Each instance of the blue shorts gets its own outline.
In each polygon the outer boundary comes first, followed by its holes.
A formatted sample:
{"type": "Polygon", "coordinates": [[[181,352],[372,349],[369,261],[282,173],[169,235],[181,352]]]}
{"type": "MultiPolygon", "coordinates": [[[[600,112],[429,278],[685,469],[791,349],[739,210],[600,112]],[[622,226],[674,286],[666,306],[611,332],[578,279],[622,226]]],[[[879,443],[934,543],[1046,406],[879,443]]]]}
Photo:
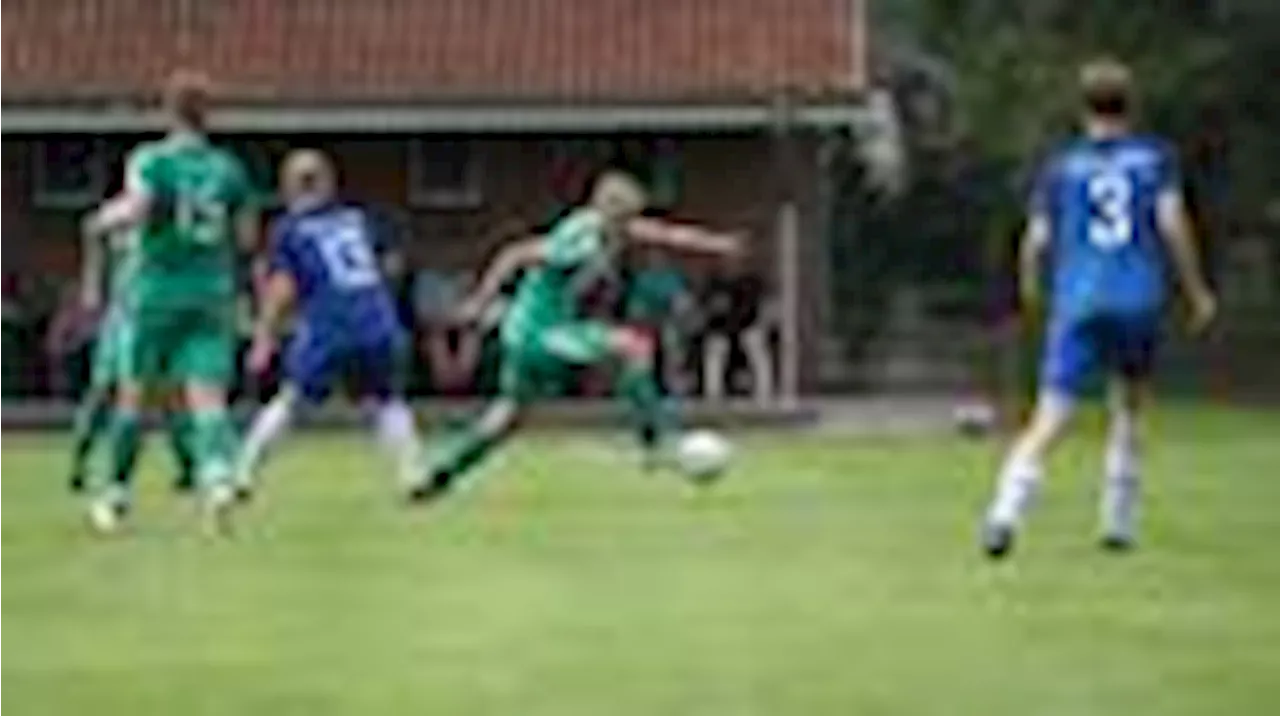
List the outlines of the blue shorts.
{"type": "Polygon", "coordinates": [[[408,346],[407,338],[402,331],[383,331],[364,336],[346,336],[311,330],[305,324],[300,327],[286,350],[284,364],[286,382],[296,387],[305,399],[312,402],[319,402],[327,397],[336,379],[350,376],[356,380],[360,393],[383,400],[402,394],[408,346]]]}
{"type": "Polygon", "coordinates": [[[1046,337],[1041,370],[1041,385],[1069,395],[1078,395],[1094,375],[1101,371],[1133,379],[1144,379],[1153,372],[1160,333],[1160,315],[1145,312],[1132,314],[1101,314],[1075,319],[1051,319],[1046,337]]]}

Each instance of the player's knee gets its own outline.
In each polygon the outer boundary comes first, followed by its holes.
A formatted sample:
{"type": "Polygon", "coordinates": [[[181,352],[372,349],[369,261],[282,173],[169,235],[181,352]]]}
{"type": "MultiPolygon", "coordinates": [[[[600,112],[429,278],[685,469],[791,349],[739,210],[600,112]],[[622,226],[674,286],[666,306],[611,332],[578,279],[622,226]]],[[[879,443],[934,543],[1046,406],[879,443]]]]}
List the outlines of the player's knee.
{"type": "Polygon", "coordinates": [[[513,428],[519,417],[520,404],[515,400],[507,398],[500,398],[491,403],[481,416],[479,422],[479,427],[484,433],[492,435],[499,435],[513,428]]]}
{"type": "Polygon", "coordinates": [[[213,386],[197,384],[187,386],[186,393],[187,402],[190,408],[197,411],[218,410],[224,409],[226,404],[225,391],[219,386],[213,386]]]}
{"type": "Polygon", "coordinates": [[[114,402],[117,409],[124,411],[135,412],[140,409],[142,397],[142,392],[140,386],[132,384],[126,384],[122,383],[117,385],[114,394],[114,402]]]}
{"type": "Polygon", "coordinates": [[[613,343],[615,350],[626,363],[634,367],[652,368],[657,350],[656,339],[648,332],[632,328],[620,328],[615,330],[613,338],[613,343]]]}
{"type": "Polygon", "coordinates": [[[1113,413],[1124,414],[1134,414],[1141,408],[1146,391],[1142,381],[1130,378],[1123,378],[1117,380],[1113,385],[1109,399],[1109,407],[1113,413]]]}

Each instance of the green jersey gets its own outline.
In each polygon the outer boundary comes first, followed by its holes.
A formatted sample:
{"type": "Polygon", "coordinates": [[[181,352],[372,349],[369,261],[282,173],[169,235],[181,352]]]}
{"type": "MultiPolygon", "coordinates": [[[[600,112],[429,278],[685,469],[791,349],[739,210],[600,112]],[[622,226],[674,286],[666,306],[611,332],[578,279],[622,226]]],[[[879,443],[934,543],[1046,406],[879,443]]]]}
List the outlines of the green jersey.
{"type": "Polygon", "coordinates": [[[132,277],[127,290],[134,307],[177,308],[230,299],[234,294],[234,217],[247,203],[251,192],[244,166],[230,153],[210,145],[203,136],[176,133],[163,140],[138,146],[128,157],[126,165],[126,189],[147,195],[152,201],[152,215],[132,234],[128,260],[132,277]]]}
{"type": "Polygon", "coordinates": [[[525,342],[550,327],[579,318],[583,293],[598,281],[612,273],[616,247],[607,239],[603,219],[598,213],[585,209],[576,211],[557,223],[545,239],[545,256],[542,264],[529,270],[520,280],[513,300],[504,318],[501,333],[504,343],[525,342]]]}

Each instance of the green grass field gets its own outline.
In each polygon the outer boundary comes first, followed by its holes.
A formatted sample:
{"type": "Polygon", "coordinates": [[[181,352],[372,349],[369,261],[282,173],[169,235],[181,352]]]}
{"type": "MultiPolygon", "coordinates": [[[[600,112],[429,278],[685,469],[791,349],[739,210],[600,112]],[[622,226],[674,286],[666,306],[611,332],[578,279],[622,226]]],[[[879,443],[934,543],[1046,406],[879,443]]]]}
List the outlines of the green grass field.
{"type": "Polygon", "coordinates": [[[1280,414],[1178,410],[1155,417],[1160,439],[1148,452],[1150,486],[1144,548],[1129,557],[1099,554],[1091,542],[1100,432],[1093,418],[1063,452],[1016,561],[992,566],[977,556],[973,538],[999,445],[951,439],[854,440],[804,433],[738,434],[740,458],[728,480],[708,492],[634,469],[622,436],[542,433],[523,439],[454,501],[414,514],[396,505],[373,448],[355,435],[311,435],[294,442],[268,472],[269,483],[233,542],[201,539],[190,506],[167,494],[168,464],[162,441],[155,441],[141,474],[145,487],[131,534],[105,542],[84,531],[78,505],[63,490],[64,440],[8,434],[3,455],[3,704],[13,714],[194,715],[303,714],[737,715],[752,714],[1247,716],[1280,708],[1280,414]]]}

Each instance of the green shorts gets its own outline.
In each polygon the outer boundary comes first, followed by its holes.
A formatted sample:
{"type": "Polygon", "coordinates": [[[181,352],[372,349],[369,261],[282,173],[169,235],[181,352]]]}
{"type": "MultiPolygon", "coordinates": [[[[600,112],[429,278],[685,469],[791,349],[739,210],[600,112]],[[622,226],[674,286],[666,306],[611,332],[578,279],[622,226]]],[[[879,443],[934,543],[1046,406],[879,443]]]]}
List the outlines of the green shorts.
{"type": "Polygon", "coordinates": [[[211,305],[177,307],[143,306],[133,308],[123,320],[118,343],[118,376],[120,380],[149,384],[164,383],[178,384],[197,383],[214,386],[229,386],[234,374],[234,354],[236,343],[232,307],[228,301],[211,305]]]}
{"type": "Polygon", "coordinates": [[[603,321],[573,321],[538,330],[529,330],[518,336],[503,336],[499,389],[501,395],[523,401],[555,394],[564,384],[574,368],[602,363],[611,356],[610,338],[613,328],[603,321]]]}

